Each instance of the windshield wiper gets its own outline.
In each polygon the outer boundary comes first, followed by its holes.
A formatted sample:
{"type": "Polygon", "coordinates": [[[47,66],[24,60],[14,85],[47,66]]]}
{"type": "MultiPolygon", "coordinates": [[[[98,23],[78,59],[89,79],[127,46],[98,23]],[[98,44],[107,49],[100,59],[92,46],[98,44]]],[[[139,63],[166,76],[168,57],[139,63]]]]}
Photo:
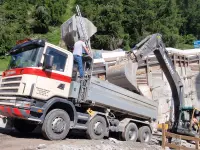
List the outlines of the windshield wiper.
{"type": "Polygon", "coordinates": [[[11,66],[10,68],[12,69],[21,68],[23,67],[21,66],[11,66]]]}

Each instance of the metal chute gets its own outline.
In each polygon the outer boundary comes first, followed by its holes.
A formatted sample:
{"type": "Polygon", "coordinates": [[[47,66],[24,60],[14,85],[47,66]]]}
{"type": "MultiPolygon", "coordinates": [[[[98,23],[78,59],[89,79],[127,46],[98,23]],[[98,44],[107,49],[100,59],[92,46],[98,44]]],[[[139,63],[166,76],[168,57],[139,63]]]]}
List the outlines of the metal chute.
{"type": "Polygon", "coordinates": [[[85,39],[88,40],[89,40],[89,38],[97,32],[97,29],[95,25],[94,27],[94,24],[86,18],[74,15],[73,16],[61,25],[61,37],[63,41],[64,41],[66,46],[73,47],[74,43],[78,40],[78,37],[85,37],[85,39]],[[82,29],[81,24],[82,21],[84,24],[85,30],[82,29]],[[84,34],[84,30],[85,32],[86,30],[87,36],[86,38],[84,34]]]}

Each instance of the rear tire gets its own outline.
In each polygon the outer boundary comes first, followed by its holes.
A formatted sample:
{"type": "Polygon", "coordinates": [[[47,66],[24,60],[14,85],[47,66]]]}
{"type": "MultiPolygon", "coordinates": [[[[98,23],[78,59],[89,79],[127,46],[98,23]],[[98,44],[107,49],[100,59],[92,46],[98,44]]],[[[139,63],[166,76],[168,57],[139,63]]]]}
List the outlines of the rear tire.
{"type": "Polygon", "coordinates": [[[134,123],[129,123],[126,127],[124,132],[122,132],[122,140],[127,141],[131,141],[135,142],[137,140],[138,136],[138,129],[136,124],[134,123]]]}
{"type": "Polygon", "coordinates": [[[29,133],[33,131],[37,126],[37,124],[31,124],[30,121],[25,120],[21,119],[15,119],[13,125],[16,130],[21,133],[29,133]]]}
{"type": "Polygon", "coordinates": [[[141,126],[143,127],[139,128],[139,133],[138,140],[142,143],[147,143],[151,141],[152,134],[150,128],[147,126],[141,126]]]}
{"type": "Polygon", "coordinates": [[[42,133],[44,137],[50,140],[60,140],[65,139],[70,129],[70,118],[67,112],[61,109],[52,109],[46,116],[44,122],[42,126],[42,133]]]}
{"type": "Polygon", "coordinates": [[[106,121],[104,117],[100,116],[96,115],[98,116],[96,116],[89,122],[87,131],[86,132],[88,138],[91,139],[98,140],[103,139],[106,134],[107,129],[107,125],[106,121]]]}

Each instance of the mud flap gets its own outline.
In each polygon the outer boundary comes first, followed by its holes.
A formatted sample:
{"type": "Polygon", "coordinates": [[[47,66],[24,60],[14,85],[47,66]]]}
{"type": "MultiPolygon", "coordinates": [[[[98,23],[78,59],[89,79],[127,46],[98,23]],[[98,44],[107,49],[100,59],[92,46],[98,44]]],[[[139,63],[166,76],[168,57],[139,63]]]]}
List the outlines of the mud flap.
{"type": "Polygon", "coordinates": [[[12,120],[12,119],[5,117],[1,118],[0,119],[0,128],[9,129],[11,129],[13,127],[12,120]]]}

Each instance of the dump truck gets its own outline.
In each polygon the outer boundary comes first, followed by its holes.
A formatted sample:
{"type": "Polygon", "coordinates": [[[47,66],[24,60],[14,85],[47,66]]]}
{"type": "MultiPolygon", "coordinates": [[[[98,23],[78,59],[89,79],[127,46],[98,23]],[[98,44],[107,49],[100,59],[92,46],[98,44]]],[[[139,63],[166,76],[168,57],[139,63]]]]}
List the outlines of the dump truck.
{"type": "Polygon", "coordinates": [[[43,135],[48,139],[53,140],[60,140],[65,138],[71,129],[80,129],[85,130],[89,138],[94,139],[101,139],[106,136],[109,136],[109,132],[120,132],[123,139],[136,141],[138,139],[143,142],[148,142],[150,140],[152,130],[150,123],[157,118],[157,104],[140,95],[130,91],[108,82],[104,81],[92,76],[91,72],[91,68],[87,68],[92,61],[90,57],[86,56],[83,58],[85,65],[85,79],[78,82],[77,71],[74,66],[73,54],[66,50],[42,40],[30,40],[12,48],[9,53],[11,57],[10,65],[7,70],[3,72],[0,85],[0,110],[1,114],[13,120],[14,127],[20,132],[32,132],[37,126],[41,126],[43,135]],[[147,136],[144,140],[143,133],[147,136]]]}
{"type": "MultiPolygon", "coordinates": [[[[44,137],[50,140],[62,140],[67,136],[70,130],[84,130],[88,138],[93,139],[101,139],[105,137],[109,137],[110,133],[115,132],[120,135],[121,139],[126,141],[130,140],[134,141],[138,140],[142,142],[147,142],[151,141],[152,131],[151,123],[156,120],[157,114],[157,103],[148,99],[136,92],[138,87],[135,87],[135,91],[127,89],[100,79],[92,75],[93,63],[93,59],[87,55],[83,56],[84,72],[84,79],[80,80],[77,65],[74,61],[72,52],[52,44],[44,40],[32,40],[28,39],[18,44],[11,49],[8,54],[11,58],[8,68],[3,72],[0,84],[0,114],[7,117],[12,123],[15,129],[22,133],[32,132],[36,127],[40,127],[44,137]]],[[[80,29],[75,25],[81,16],[74,16],[65,23],[72,26],[76,29],[80,29]]],[[[74,36],[80,36],[80,30],[77,32],[73,30],[74,36]]],[[[74,39],[68,43],[74,43],[74,39]]],[[[65,41],[68,39],[66,33],[65,41]]]]}

